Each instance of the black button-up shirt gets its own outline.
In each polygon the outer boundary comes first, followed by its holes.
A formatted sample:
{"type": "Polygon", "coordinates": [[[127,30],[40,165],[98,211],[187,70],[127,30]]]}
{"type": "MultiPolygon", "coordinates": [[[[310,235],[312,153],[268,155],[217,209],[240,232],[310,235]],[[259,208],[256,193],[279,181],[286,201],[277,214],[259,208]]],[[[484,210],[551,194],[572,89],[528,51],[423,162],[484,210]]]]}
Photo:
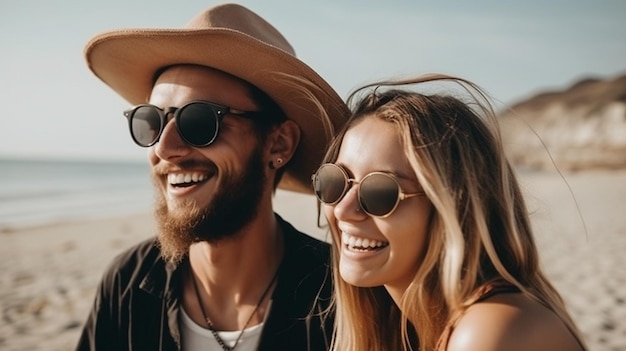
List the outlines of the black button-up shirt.
{"type": "MultiPolygon", "coordinates": [[[[76,350],[181,350],[181,345],[178,317],[181,299],[182,279],[181,268],[183,264],[175,265],[162,259],[154,239],[149,239],[131,248],[117,257],[105,273],[96,295],[94,305],[85,325],[76,350]]],[[[305,235],[277,216],[285,238],[285,254],[280,266],[277,284],[272,297],[272,306],[263,329],[258,350],[328,350],[333,320],[326,312],[330,299],[332,279],[329,266],[329,244],[305,235]]]]}

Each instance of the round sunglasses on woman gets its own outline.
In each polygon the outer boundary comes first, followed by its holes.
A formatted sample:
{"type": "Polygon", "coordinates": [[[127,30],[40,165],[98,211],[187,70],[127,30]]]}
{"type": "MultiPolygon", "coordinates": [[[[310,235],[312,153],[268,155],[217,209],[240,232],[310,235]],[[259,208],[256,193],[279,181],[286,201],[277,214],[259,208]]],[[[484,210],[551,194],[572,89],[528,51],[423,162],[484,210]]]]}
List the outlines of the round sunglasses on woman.
{"type": "Polygon", "coordinates": [[[402,200],[416,196],[424,196],[425,192],[408,193],[404,193],[401,188],[398,181],[393,175],[382,172],[372,172],[363,177],[360,181],[350,178],[345,170],[340,166],[330,163],[326,163],[321,166],[312,177],[314,191],[318,199],[323,203],[329,205],[335,205],[343,198],[352,185],[357,184],[358,198],[359,204],[364,212],[372,216],[379,217],[386,217],[392,214],[402,200]]]}
{"type": "Polygon", "coordinates": [[[158,141],[168,121],[167,116],[172,113],[179,136],[188,144],[195,147],[205,147],[211,145],[217,138],[221,121],[226,115],[231,114],[249,119],[260,111],[233,111],[230,107],[224,106],[207,101],[192,101],[179,108],[175,107],[169,107],[165,109],[149,104],[143,104],[135,106],[123,112],[128,120],[131,136],[136,144],[142,147],[150,147],[158,141]]]}

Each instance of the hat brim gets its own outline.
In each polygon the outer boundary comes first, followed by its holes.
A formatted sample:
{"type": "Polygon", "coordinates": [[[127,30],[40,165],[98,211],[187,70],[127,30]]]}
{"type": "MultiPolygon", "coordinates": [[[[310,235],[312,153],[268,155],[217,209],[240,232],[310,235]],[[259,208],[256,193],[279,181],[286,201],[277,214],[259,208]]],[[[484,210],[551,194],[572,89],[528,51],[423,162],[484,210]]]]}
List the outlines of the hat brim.
{"type": "Polygon", "coordinates": [[[156,72],[165,67],[177,64],[193,64],[211,67],[223,71],[246,81],[265,92],[281,107],[288,118],[296,122],[302,131],[300,143],[279,184],[279,188],[304,193],[312,193],[310,176],[320,164],[327,145],[334,133],[347,119],[349,111],[334,89],[311,68],[291,54],[234,30],[219,28],[205,29],[138,29],[113,31],[96,36],[85,47],[85,56],[89,67],[94,74],[131,104],[143,103],[148,100],[152,89],[156,72]],[[330,120],[323,118],[324,110],[330,120]]]}

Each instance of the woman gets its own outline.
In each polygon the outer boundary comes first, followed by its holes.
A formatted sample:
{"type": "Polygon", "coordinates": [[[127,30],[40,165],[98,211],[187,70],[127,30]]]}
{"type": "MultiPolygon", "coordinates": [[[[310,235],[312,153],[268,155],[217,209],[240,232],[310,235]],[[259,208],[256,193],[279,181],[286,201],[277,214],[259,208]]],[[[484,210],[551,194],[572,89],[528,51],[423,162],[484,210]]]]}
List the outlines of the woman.
{"type": "Polygon", "coordinates": [[[331,144],[323,164],[313,176],[313,184],[332,232],[335,285],[336,328],[333,341],[334,350],[585,350],[584,342],[558,293],[539,268],[538,256],[527,211],[513,170],[505,158],[494,113],[484,92],[470,81],[448,76],[431,75],[410,79],[369,84],[356,91],[347,101],[353,108],[353,115],[344,129],[331,144]],[[429,86],[435,83],[452,83],[472,99],[465,102],[451,93],[426,95],[399,87],[417,84],[429,86]],[[353,104],[359,94],[366,94],[353,104]]]}

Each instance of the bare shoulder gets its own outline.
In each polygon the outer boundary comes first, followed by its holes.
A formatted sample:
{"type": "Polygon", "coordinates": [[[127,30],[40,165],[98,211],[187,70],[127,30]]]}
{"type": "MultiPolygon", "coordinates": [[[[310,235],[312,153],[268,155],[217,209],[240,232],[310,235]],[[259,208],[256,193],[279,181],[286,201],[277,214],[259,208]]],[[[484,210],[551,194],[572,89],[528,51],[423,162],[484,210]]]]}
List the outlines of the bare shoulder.
{"type": "Polygon", "coordinates": [[[447,351],[484,351],[507,350],[512,351],[523,350],[550,351],[554,350],[575,351],[583,350],[574,336],[559,317],[553,312],[541,304],[519,293],[507,293],[495,295],[470,307],[456,325],[450,337],[447,351]]]}

